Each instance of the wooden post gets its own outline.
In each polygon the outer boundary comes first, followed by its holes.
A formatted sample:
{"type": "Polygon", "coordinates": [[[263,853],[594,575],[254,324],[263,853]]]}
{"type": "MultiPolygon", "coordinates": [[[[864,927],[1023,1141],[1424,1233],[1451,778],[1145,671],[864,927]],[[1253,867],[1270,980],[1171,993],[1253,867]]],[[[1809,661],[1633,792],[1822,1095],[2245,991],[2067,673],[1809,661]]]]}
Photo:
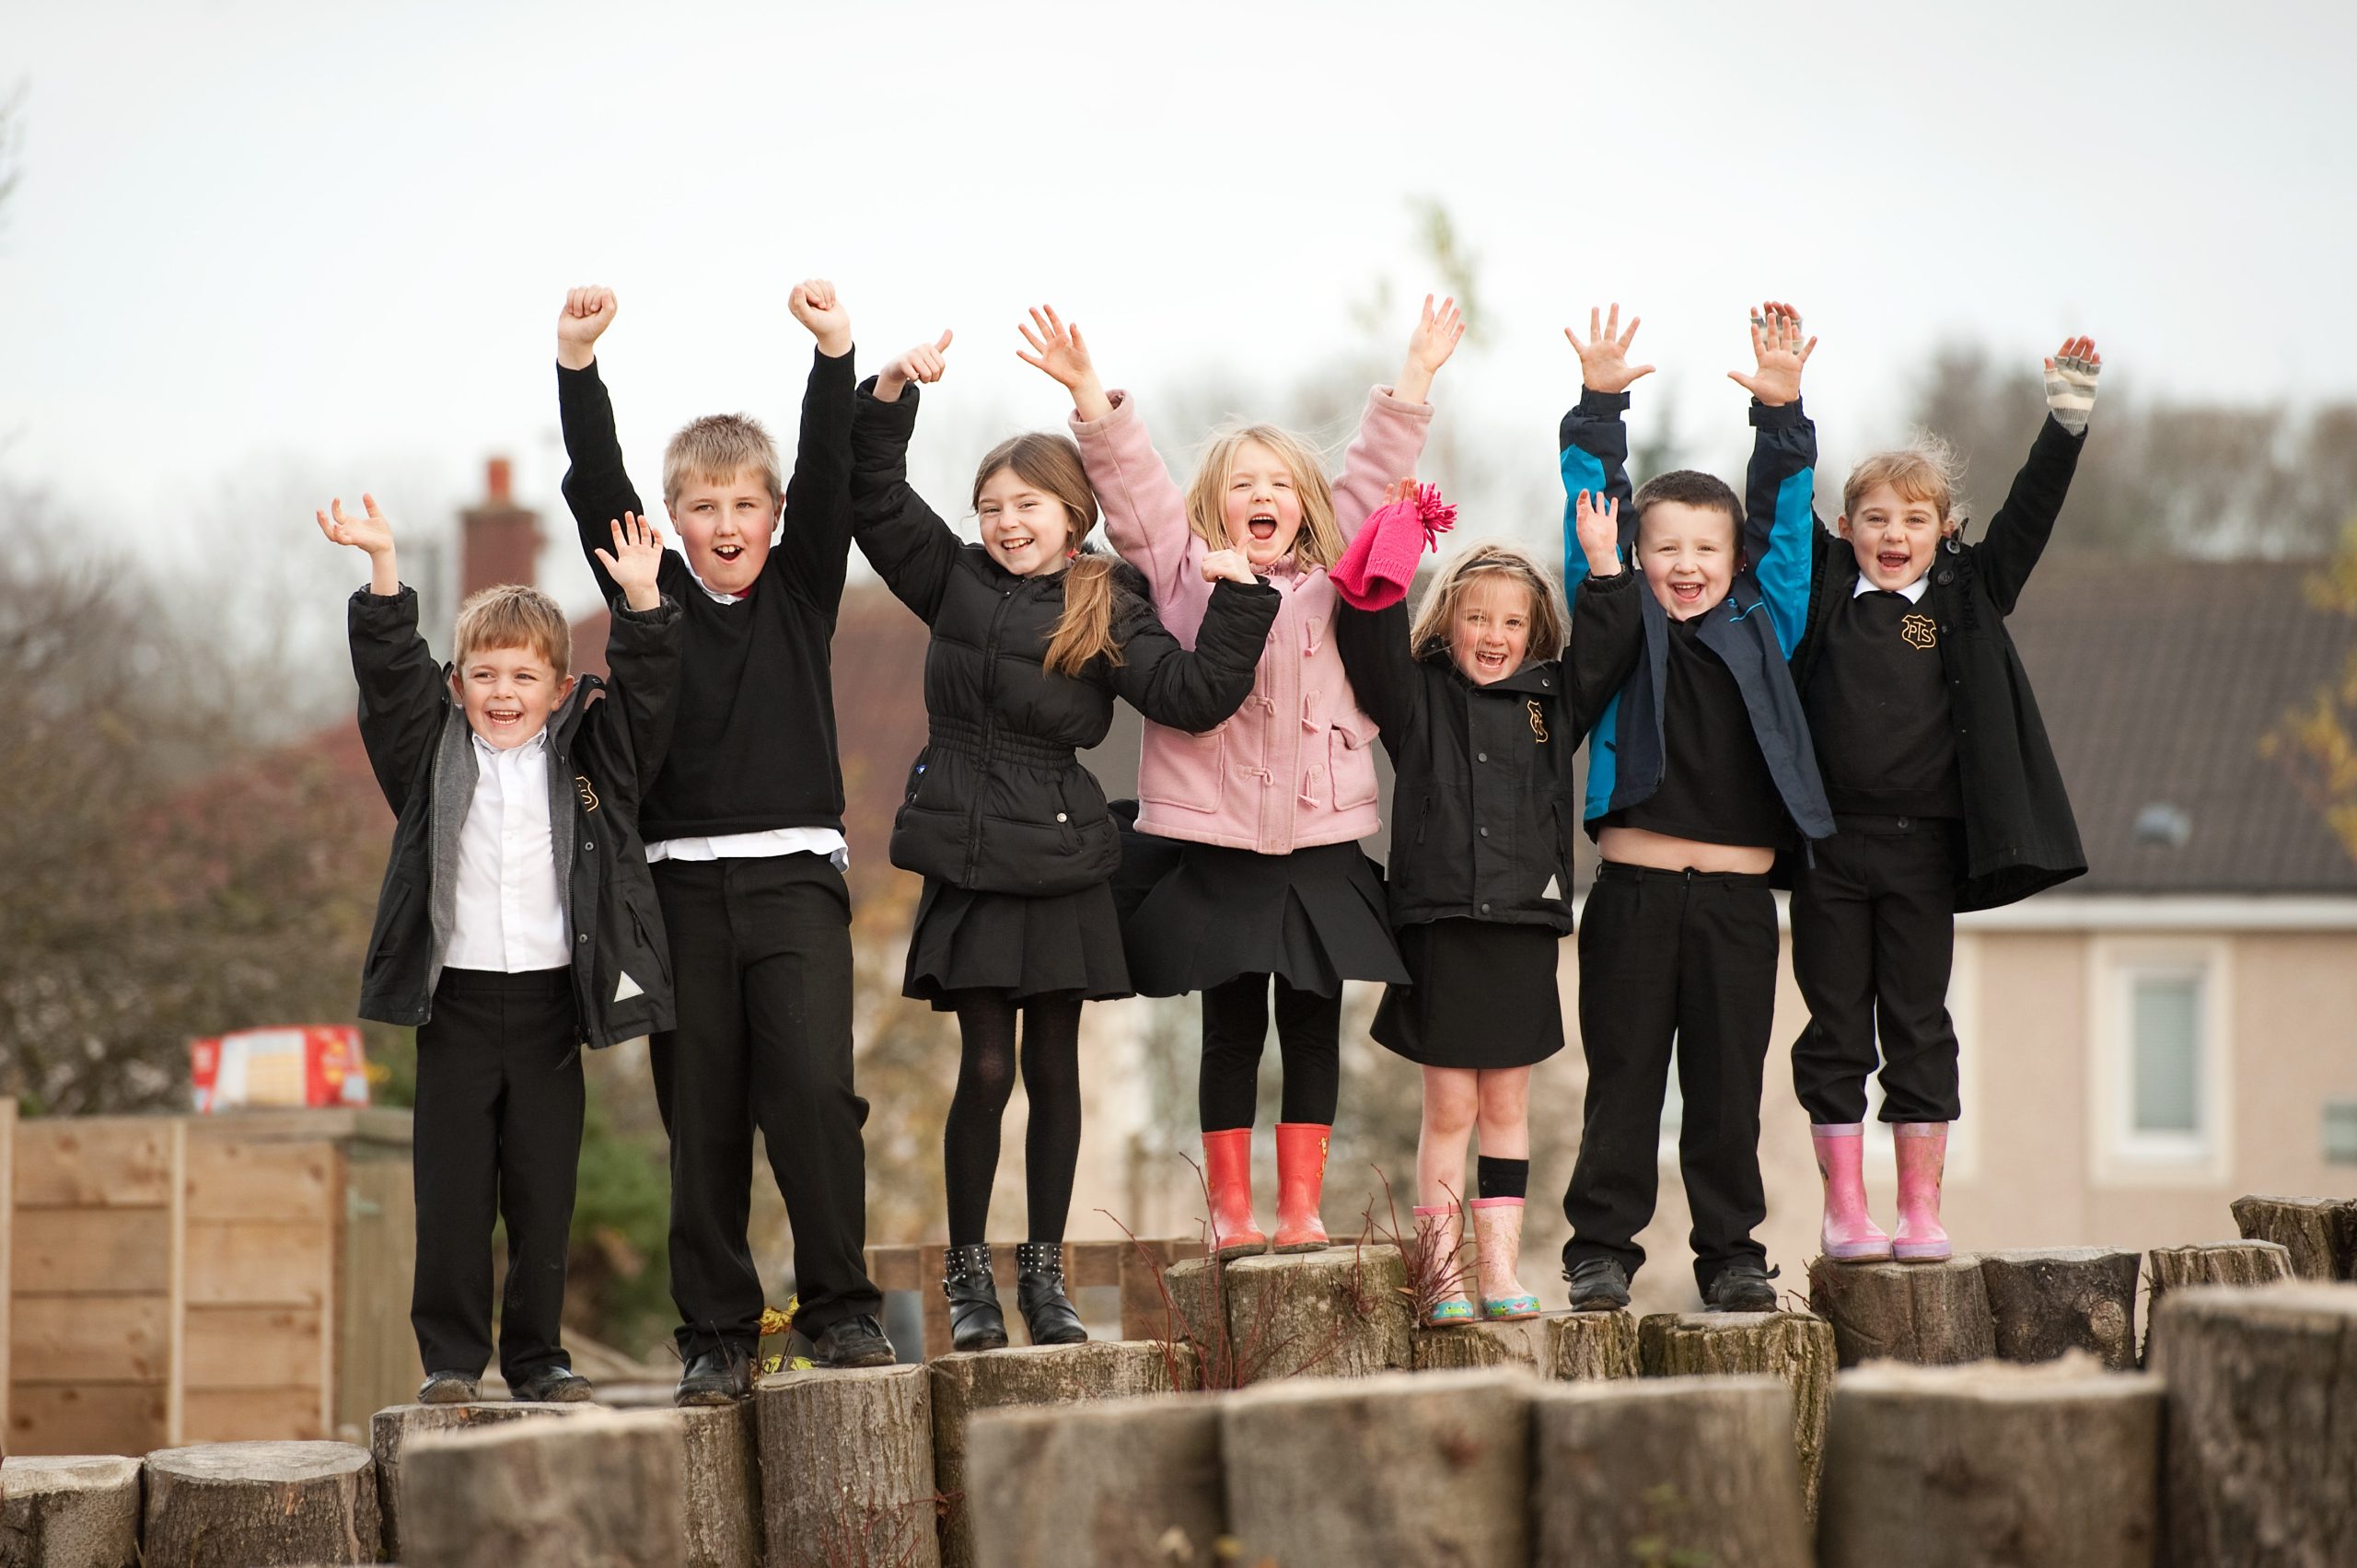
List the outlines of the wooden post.
{"type": "Polygon", "coordinates": [[[2273,1242],[2247,1241],[2232,1243],[2216,1243],[2154,1249],[2147,1254],[2148,1300],[2146,1304],[2147,1334],[2142,1355],[2150,1365],[2162,1318],[2159,1308],[2166,1293],[2193,1285],[2258,1286],[2287,1282],[2293,1278],[2288,1248],[2273,1242]]]}
{"type": "Polygon", "coordinates": [[[673,1413],[682,1428],[681,1482],[686,1568],[761,1568],[763,1557],[763,1520],[756,1414],[750,1400],[737,1400],[724,1406],[680,1409],[673,1413]]]}
{"type": "Polygon", "coordinates": [[[401,1525],[404,1490],[403,1458],[412,1441],[421,1436],[470,1430],[531,1417],[559,1418],[592,1413],[597,1407],[586,1404],[521,1403],[502,1401],[456,1404],[403,1404],[380,1410],[372,1416],[369,1447],[377,1469],[379,1515],[384,1550],[389,1561],[402,1561],[401,1525]]]}
{"type": "Polygon", "coordinates": [[[19,1456],[0,1461],[0,1563],[12,1568],[128,1568],[140,1562],[141,1460],[121,1457],[32,1458],[19,1456]]]}
{"type": "Polygon", "coordinates": [[[2168,1533],[2175,1568],[2215,1568],[2246,1563],[2317,1564],[2347,1562],[2357,1537],[2357,1291],[2343,1285],[2303,1283],[2255,1288],[2183,1289],[2154,1302],[2154,1365],[2165,1385],[2168,1533]]]}
{"type": "Polygon", "coordinates": [[[1792,1434],[1807,1518],[1816,1518],[1826,1430],[1837,1362],[1836,1338],[1832,1327],[1817,1317],[1795,1313],[1717,1313],[1648,1315],[1639,1324],[1639,1353],[1643,1376],[1650,1377],[1689,1375],[1767,1374],[1782,1379],[1791,1391],[1792,1434]]]}
{"type": "Polygon", "coordinates": [[[9,1398],[12,1376],[11,1359],[13,1327],[11,1309],[15,1291],[11,1249],[15,1210],[14,1189],[14,1136],[18,1107],[13,1097],[0,1098],[0,1453],[6,1453],[12,1430],[9,1423],[9,1398]]]}
{"type": "Polygon", "coordinates": [[[402,1512],[403,1562],[413,1568],[686,1568],[681,1423],[674,1411],[595,1412],[563,1420],[516,1422],[417,1436],[405,1454],[407,1487],[402,1512]]]}
{"type": "Polygon", "coordinates": [[[2108,1370],[2132,1370],[2136,1365],[2136,1295],[2142,1262],[2140,1254],[2098,1248],[1990,1251],[1980,1255],[1982,1279],[1991,1318],[1996,1354],[2009,1362],[2034,1363],[2056,1359],[2073,1348],[2093,1354],[2108,1370]]]}
{"type": "Polygon", "coordinates": [[[374,1463],[367,1449],[331,1441],[212,1443],[149,1453],[145,1462],[144,1562],[182,1568],[261,1568],[264,1565],[371,1563],[377,1561],[380,1533],[374,1463]]]}
{"type": "Polygon", "coordinates": [[[1175,1561],[1209,1564],[1226,1528],[1215,1400],[1145,1397],[1041,1409],[1011,1408],[977,1412],[968,1431],[968,1511],[974,1535],[975,1562],[982,1568],[1166,1568],[1175,1561]]]}
{"type": "Polygon", "coordinates": [[[1836,1383],[1819,1525],[1818,1559],[1825,1568],[2008,1568],[2026,1563],[2070,1564],[2073,1568],[2152,1568],[2159,1532],[2162,1390],[2154,1378],[2106,1373],[2084,1352],[2033,1367],[2000,1363],[1933,1367],[1882,1364],[1840,1374],[1836,1383]]]}
{"type": "Polygon", "coordinates": [[[1794,1455],[1790,1389],[1768,1376],[1666,1377],[1541,1387],[1533,1394],[1533,1562],[1538,1568],[1585,1568],[1599,1562],[1706,1563],[1714,1568],[1812,1568],[1801,1483],[1794,1455]]]}
{"type": "Polygon", "coordinates": [[[1479,1321],[1446,1329],[1419,1329],[1411,1334],[1414,1370],[1422,1371],[1520,1365],[1529,1366],[1546,1377],[1567,1380],[1635,1378],[1639,1373],[1637,1321],[1626,1312],[1560,1312],[1513,1321],[1479,1321]]]}
{"type": "Polygon", "coordinates": [[[930,1381],[924,1365],[902,1365],[867,1369],[785,1372],[761,1378],[756,1393],[767,1560],[772,1565],[839,1562],[895,1564],[895,1568],[935,1568],[939,1563],[930,1381]]]}
{"type": "Polygon", "coordinates": [[[1833,1325],[1840,1367],[1852,1367],[1869,1359],[1886,1358],[1927,1365],[1963,1363],[1996,1355],[1994,1326],[1978,1257],[1965,1255],[1936,1262],[1840,1263],[1821,1257],[1809,1265],[1810,1308],[1833,1325]]]}
{"type": "Polygon", "coordinates": [[[1204,1385],[1210,1388],[1234,1388],[1289,1376],[1349,1377],[1411,1368],[1413,1354],[1405,1297],[1406,1268],[1396,1246],[1368,1245],[1288,1255],[1266,1254],[1222,1265],[1206,1258],[1173,1264],[1165,1276],[1201,1356],[1204,1385]]]}
{"type": "Polygon", "coordinates": [[[2296,1278],[2325,1281],[2357,1281],[2357,1200],[2248,1195],[2234,1200],[2231,1210],[2243,1237],[2285,1245],[2292,1272],[2296,1278]]]}

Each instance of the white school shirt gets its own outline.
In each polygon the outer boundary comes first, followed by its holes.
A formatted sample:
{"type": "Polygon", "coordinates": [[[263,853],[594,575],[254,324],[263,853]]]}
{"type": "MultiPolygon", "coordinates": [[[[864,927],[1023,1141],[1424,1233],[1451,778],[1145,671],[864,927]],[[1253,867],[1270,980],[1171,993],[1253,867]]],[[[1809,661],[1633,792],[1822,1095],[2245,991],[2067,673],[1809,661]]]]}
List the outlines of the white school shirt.
{"type": "MultiPolygon", "coordinates": [[[[1925,574],[1902,588],[1894,591],[1912,603],[1920,603],[1929,586],[1929,570],[1925,574]]],[[[1862,573],[1853,587],[1853,598],[1878,590],[1862,573]]]]}
{"type": "Polygon", "coordinates": [[[445,962],[447,968],[512,973],[570,968],[569,921],[555,871],[550,806],[549,738],[545,729],[529,742],[503,750],[472,735],[477,772],[474,792],[460,833],[454,923],[445,962]]]}

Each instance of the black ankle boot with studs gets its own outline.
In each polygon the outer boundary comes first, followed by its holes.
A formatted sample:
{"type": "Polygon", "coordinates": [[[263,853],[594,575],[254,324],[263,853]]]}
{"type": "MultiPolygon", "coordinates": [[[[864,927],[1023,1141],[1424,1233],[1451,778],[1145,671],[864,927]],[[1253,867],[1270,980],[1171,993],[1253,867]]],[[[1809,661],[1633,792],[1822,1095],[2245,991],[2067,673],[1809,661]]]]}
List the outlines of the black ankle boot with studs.
{"type": "Polygon", "coordinates": [[[1079,1343],[1088,1337],[1064,1289],[1061,1243],[1054,1242],[1027,1242],[1017,1246],[1018,1281],[1018,1305],[1032,1345],[1079,1343]]]}
{"type": "Polygon", "coordinates": [[[991,1249],[985,1244],[949,1248],[946,1254],[943,1286],[948,1304],[954,1350],[961,1352],[1002,1349],[1008,1343],[1004,1321],[993,1274],[991,1249]]]}

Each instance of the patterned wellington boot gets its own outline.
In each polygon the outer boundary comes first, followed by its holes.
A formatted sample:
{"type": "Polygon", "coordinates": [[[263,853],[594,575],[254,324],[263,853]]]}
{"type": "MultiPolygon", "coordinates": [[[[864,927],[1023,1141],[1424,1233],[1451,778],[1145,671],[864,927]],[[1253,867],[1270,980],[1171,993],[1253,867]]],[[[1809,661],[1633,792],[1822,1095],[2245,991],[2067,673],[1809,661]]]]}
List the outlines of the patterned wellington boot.
{"type": "Polygon", "coordinates": [[[1513,1320],[1536,1317],[1540,1307],[1536,1295],[1524,1290],[1518,1279],[1519,1249],[1525,1202],[1520,1198],[1494,1197],[1475,1200],[1469,1204],[1475,1234],[1477,1268],[1483,1317],[1491,1320],[1513,1320]]]}
{"type": "Polygon", "coordinates": [[[1453,1203],[1436,1206],[1413,1207],[1419,1273],[1428,1273],[1440,1293],[1426,1310],[1422,1325],[1431,1329],[1471,1323],[1477,1315],[1464,1286],[1462,1260],[1462,1215],[1458,1207],[1453,1203]]]}
{"type": "Polygon", "coordinates": [[[1952,1256],[1952,1246],[1940,1219],[1942,1187],[1948,1123],[1895,1123],[1893,1127],[1898,1179],[1899,1225],[1893,1239],[1893,1256],[1899,1261],[1945,1260],[1952,1256]]]}
{"type": "Polygon", "coordinates": [[[1279,1188],[1277,1224],[1271,1250],[1282,1254],[1319,1249],[1330,1244],[1320,1216],[1322,1184],[1331,1132],[1329,1125],[1280,1122],[1275,1129],[1279,1188]]]}
{"type": "Polygon", "coordinates": [[[1863,1123],[1811,1125],[1817,1162],[1823,1183],[1823,1215],[1819,1232],[1823,1256],[1842,1262],[1888,1260],[1892,1255],[1891,1238],[1872,1220],[1863,1182],[1863,1123]]]}
{"type": "Polygon", "coordinates": [[[1206,1179],[1209,1193],[1213,1256],[1224,1260],[1263,1252],[1268,1249],[1267,1237],[1255,1224],[1252,1210],[1250,1128],[1239,1128],[1202,1133],[1206,1179]]]}

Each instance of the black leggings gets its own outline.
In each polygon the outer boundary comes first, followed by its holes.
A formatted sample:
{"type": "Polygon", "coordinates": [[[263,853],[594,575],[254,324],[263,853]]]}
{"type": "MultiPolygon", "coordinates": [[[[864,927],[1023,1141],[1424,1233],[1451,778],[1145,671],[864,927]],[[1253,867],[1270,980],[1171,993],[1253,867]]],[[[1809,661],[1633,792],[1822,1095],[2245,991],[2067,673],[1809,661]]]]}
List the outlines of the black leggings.
{"type": "Polygon", "coordinates": [[[1270,986],[1273,978],[1277,1028],[1283,1069],[1281,1118],[1283,1121],[1331,1125],[1338,1102],[1341,991],[1329,995],[1297,990],[1281,978],[1248,972],[1202,993],[1203,1043],[1199,1082],[1199,1114],[1204,1132],[1251,1127],[1255,1119],[1260,1063],[1268,1030],[1270,986]]]}
{"type": "Polygon", "coordinates": [[[1019,1003],[999,991],[970,989],[950,993],[963,1039],[959,1072],[945,1130],[944,1147],[950,1245],[960,1247],[986,1242],[989,1208],[1000,1151],[1002,1117],[1011,1095],[1017,1062],[1017,1014],[1023,1015],[1020,1064],[1029,1110],[1026,1144],[1028,1240],[1061,1242],[1068,1213],[1080,1141],[1082,1114],[1077,1063],[1077,1038],[1082,1002],[1077,996],[1037,998],[1019,1003]]]}

